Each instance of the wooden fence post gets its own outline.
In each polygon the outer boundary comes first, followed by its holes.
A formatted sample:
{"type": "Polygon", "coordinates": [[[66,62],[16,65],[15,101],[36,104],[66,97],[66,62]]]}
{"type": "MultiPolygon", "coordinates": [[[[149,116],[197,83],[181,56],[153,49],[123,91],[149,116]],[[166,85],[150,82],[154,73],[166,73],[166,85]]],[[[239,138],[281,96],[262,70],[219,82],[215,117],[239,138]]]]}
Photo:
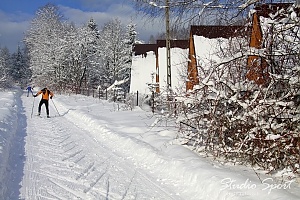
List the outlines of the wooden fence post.
{"type": "Polygon", "coordinates": [[[137,93],[137,99],[135,100],[137,100],[136,106],[139,106],[139,102],[138,101],[139,101],[138,94],[138,90],[137,93]]]}

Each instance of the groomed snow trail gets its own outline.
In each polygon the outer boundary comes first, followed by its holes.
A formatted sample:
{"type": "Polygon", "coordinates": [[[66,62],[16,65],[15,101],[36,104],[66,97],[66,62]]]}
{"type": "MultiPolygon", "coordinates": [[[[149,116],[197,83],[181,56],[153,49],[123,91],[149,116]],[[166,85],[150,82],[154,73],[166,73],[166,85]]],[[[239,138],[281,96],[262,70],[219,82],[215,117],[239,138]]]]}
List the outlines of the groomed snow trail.
{"type": "MultiPolygon", "coordinates": [[[[169,184],[162,185],[151,173],[137,167],[130,159],[122,157],[113,149],[108,148],[102,141],[95,139],[88,129],[84,129],[67,118],[73,118],[69,113],[70,110],[63,112],[59,115],[50,100],[50,119],[45,118],[45,107],[42,108],[42,117],[36,116],[37,108],[39,102],[39,98],[33,98],[22,95],[23,104],[27,118],[27,125],[25,143],[25,154],[26,160],[24,166],[24,175],[21,185],[20,195],[21,199],[31,200],[40,199],[82,199],[86,200],[91,199],[166,199],[181,199],[169,184]],[[33,116],[31,117],[33,107],[33,116]]],[[[73,115],[77,111],[72,111],[73,115]]]]}

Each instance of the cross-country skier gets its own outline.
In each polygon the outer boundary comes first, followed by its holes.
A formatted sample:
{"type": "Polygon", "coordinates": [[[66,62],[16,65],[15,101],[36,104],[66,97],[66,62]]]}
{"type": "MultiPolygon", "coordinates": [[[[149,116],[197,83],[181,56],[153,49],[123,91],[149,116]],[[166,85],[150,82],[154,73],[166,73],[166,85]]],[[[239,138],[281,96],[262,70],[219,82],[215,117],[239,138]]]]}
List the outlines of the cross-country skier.
{"type": "Polygon", "coordinates": [[[32,95],[34,95],[32,89],[31,85],[30,87],[29,85],[26,90],[28,90],[27,95],[28,98],[30,91],[32,95]]]}
{"type": "Polygon", "coordinates": [[[36,97],[40,94],[42,94],[42,96],[41,100],[39,104],[38,110],[38,114],[40,117],[41,108],[42,104],[45,104],[47,116],[47,118],[50,118],[49,113],[49,95],[51,100],[54,95],[51,91],[46,88],[45,88],[41,90],[35,95],[33,96],[36,97]]]}

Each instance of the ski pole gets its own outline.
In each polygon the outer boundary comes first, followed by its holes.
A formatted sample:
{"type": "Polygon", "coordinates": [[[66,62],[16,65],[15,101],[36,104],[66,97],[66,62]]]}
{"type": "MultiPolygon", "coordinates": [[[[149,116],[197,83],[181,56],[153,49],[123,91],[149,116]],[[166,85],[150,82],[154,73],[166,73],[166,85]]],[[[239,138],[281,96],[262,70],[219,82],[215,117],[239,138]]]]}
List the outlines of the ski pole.
{"type": "Polygon", "coordinates": [[[34,97],[32,108],[31,117],[32,119],[34,106],[35,99],[34,97]]]}
{"type": "Polygon", "coordinates": [[[52,98],[51,99],[53,104],[59,116],[60,116],[60,115],[56,106],[52,98]]]}

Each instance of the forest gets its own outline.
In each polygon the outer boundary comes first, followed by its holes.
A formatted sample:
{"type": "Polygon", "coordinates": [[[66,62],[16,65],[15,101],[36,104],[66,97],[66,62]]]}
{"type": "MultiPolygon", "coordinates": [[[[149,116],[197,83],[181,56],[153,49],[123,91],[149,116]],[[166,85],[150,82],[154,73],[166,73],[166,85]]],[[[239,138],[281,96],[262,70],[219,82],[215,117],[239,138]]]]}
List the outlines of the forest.
{"type": "MultiPolygon", "coordinates": [[[[6,47],[2,48],[0,56],[1,62],[2,81],[1,86],[5,87],[9,84],[17,83],[24,88],[28,84],[33,84],[37,86],[52,88],[59,91],[66,91],[77,92],[81,87],[88,88],[96,88],[100,86],[107,87],[114,83],[115,80],[123,80],[130,81],[130,71],[132,47],[135,42],[136,34],[135,25],[131,24],[124,26],[119,19],[112,19],[103,26],[100,30],[95,21],[91,18],[84,26],[76,27],[72,22],[68,22],[60,13],[58,7],[52,4],[48,4],[36,11],[36,15],[24,37],[24,47],[19,47],[16,53],[10,54],[6,47]]],[[[124,85],[124,90],[128,91],[128,83],[124,85]]]]}

